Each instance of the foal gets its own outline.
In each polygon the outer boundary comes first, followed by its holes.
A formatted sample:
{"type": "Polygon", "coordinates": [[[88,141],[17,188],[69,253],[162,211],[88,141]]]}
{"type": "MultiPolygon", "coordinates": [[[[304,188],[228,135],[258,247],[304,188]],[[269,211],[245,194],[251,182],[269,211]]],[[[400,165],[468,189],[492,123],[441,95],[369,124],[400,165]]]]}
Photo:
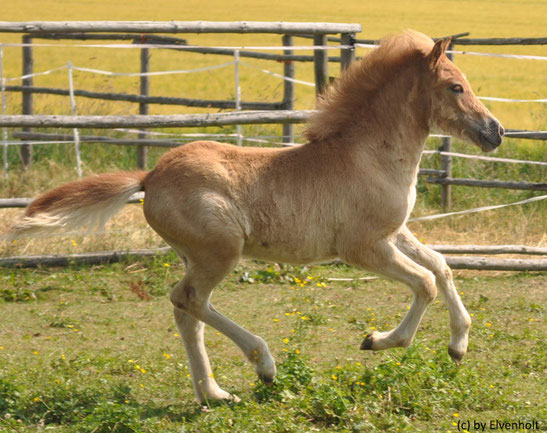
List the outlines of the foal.
{"type": "Polygon", "coordinates": [[[410,345],[426,308],[437,295],[437,286],[444,296],[450,315],[451,338],[448,351],[457,363],[466,353],[471,320],[458,295],[450,271],[441,255],[423,246],[404,225],[415,203],[415,187],[421,154],[430,130],[435,129],[474,143],[487,152],[501,144],[504,131],[501,125],[477,99],[463,75],[445,55],[449,40],[434,41],[421,34],[410,31],[383,41],[379,48],[351,67],[323,96],[307,130],[308,144],[286,149],[242,148],[215,142],[194,142],[167,152],[150,172],[123,172],[99,175],[68,183],[40,196],[30,204],[24,217],[14,228],[14,236],[58,228],[66,230],[102,222],[118,210],[133,193],[145,190],[144,211],[148,223],[177,253],[186,265],[187,271],[183,279],[173,288],[170,297],[175,309],[175,318],[188,355],[197,400],[235,398],[218,386],[213,376],[204,344],[203,330],[205,323],[225,334],[238,345],[265,382],[273,381],[276,371],[275,363],[264,340],[243,328],[217,311],[210,302],[212,291],[236,265],[242,256],[298,264],[327,261],[338,258],[351,265],[376,272],[407,284],[414,294],[411,308],[400,324],[390,332],[374,332],[364,339],[360,349],[377,350],[410,345]]]}

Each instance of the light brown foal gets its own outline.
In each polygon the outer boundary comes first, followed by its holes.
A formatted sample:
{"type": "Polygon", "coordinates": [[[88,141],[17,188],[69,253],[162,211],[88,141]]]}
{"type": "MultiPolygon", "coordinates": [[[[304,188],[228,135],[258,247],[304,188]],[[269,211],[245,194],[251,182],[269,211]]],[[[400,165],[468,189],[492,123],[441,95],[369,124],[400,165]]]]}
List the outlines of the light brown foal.
{"type": "Polygon", "coordinates": [[[371,333],[362,343],[361,349],[379,350],[411,344],[427,305],[436,297],[438,287],[444,296],[450,315],[451,337],[448,351],[457,363],[466,353],[471,320],[456,291],[450,270],[442,256],[421,244],[404,225],[414,205],[418,166],[425,141],[432,128],[474,143],[489,152],[501,143],[504,129],[474,95],[467,81],[445,54],[449,40],[434,41],[421,34],[409,31],[383,41],[379,48],[351,67],[323,96],[307,130],[308,144],[286,149],[245,148],[214,142],[194,142],[166,153],[151,172],[124,172],[100,175],[69,183],[39,196],[28,208],[24,218],[13,228],[16,236],[54,229],[70,230],[102,222],[118,210],[134,192],[145,190],[144,211],[148,223],[177,253],[187,266],[186,276],[170,292],[176,319],[188,356],[197,400],[236,398],[220,388],[214,379],[204,345],[203,328],[207,324],[225,334],[239,346],[264,381],[271,382],[276,372],[275,363],[265,341],[218,312],[210,302],[212,291],[234,268],[242,256],[279,262],[302,264],[327,261],[338,258],[349,264],[407,283],[414,295],[412,305],[402,322],[392,331],[371,333]]]}

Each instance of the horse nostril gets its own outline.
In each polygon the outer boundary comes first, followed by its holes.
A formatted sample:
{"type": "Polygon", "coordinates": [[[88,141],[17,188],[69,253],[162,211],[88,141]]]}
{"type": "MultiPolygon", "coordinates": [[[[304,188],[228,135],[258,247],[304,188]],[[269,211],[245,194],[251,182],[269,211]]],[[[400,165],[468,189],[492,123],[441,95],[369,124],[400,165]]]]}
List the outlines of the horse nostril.
{"type": "Polygon", "coordinates": [[[502,138],[504,136],[505,132],[505,131],[504,127],[500,124],[499,125],[499,134],[502,138]]]}
{"type": "Polygon", "coordinates": [[[495,119],[490,119],[488,127],[489,131],[492,134],[496,134],[496,133],[500,136],[498,137],[503,137],[505,133],[505,129],[503,127],[500,122],[499,122],[495,119]]]}

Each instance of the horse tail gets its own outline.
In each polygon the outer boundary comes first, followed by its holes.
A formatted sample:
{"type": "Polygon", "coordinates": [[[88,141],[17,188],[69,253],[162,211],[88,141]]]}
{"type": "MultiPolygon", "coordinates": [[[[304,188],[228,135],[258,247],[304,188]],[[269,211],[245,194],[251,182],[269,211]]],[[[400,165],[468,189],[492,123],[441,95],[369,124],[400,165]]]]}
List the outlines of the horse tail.
{"type": "Polygon", "coordinates": [[[64,184],[39,196],[29,204],[23,218],[12,227],[10,237],[14,238],[31,235],[39,235],[54,231],[68,232],[78,229],[86,228],[90,231],[96,229],[102,228],[108,219],[118,212],[133,194],[144,189],[144,181],[147,173],[143,171],[128,171],[122,172],[108,173],[92,176],[64,184]]]}

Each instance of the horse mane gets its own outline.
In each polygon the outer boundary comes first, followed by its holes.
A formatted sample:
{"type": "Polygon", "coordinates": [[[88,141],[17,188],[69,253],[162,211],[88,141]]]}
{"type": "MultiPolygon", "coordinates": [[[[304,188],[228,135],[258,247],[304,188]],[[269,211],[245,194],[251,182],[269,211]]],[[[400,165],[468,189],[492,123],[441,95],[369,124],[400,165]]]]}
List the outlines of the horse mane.
{"type": "Polygon", "coordinates": [[[382,39],[379,46],[361,60],[353,63],[348,70],[344,73],[317,99],[317,111],[311,118],[306,130],[305,135],[309,142],[322,141],[338,137],[355,121],[356,113],[364,109],[372,110],[373,106],[372,99],[401,72],[403,66],[426,56],[431,50],[433,46],[433,40],[421,33],[409,30],[402,33],[382,39]]]}

